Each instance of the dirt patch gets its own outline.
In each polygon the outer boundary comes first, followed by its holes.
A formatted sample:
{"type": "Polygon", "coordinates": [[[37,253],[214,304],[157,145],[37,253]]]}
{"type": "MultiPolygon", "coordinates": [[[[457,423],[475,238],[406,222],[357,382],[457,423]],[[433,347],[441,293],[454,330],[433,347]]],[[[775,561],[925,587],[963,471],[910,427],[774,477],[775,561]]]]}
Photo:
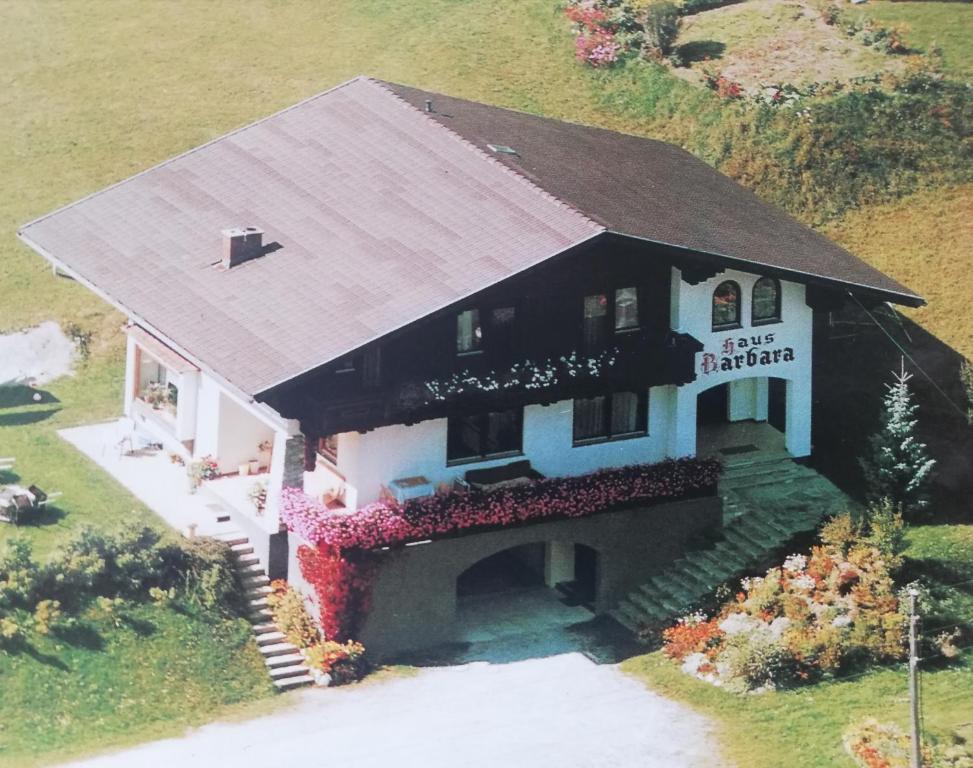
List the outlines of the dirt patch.
{"type": "Polygon", "coordinates": [[[898,70],[902,67],[902,61],[870,48],[848,38],[838,29],[825,23],[817,9],[796,0],[755,0],[704,12],[685,18],[677,43],[690,66],[674,70],[677,75],[701,83],[703,69],[720,72],[726,77],[738,83],[748,92],[755,92],[765,85],[780,83],[802,86],[816,82],[845,81],[857,77],[898,70]]]}
{"type": "Polygon", "coordinates": [[[76,351],[74,343],[65,335],[57,323],[49,320],[36,327],[6,335],[0,335],[0,387],[21,385],[38,386],[71,373],[76,351]]]}

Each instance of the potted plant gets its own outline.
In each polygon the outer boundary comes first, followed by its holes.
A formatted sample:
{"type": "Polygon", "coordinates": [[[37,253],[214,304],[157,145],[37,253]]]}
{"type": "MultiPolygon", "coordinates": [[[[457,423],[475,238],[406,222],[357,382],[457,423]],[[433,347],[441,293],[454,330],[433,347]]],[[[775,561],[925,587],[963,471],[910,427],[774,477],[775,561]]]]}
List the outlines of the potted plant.
{"type": "Polygon", "coordinates": [[[270,438],[259,442],[257,447],[259,459],[256,463],[256,468],[253,467],[255,462],[251,461],[251,471],[254,472],[258,471],[260,466],[270,467],[272,456],[273,442],[270,438]]]}
{"type": "Polygon", "coordinates": [[[203,481],[215,479],[219,476],[219,466],[217,461],[212,455],[207,455],[198,460],[190,462],[187,466],[187,475],[189,479],[190,491],[195,492],[203,481]]]}
{"type": "Polygon", "coordinates": [[[250,489],[248,493],[248,497],[253,504],[257,515],[262,515],[266,506],[267,488],[265,484],[257,482],[250,489]]]}
{"type": "Polygon", "coordinates": [[[251,469],[252,459],[251,461],[243,462],[238,465],[238,469],[239,475],[244,476],[249,475],[251,469]]]}

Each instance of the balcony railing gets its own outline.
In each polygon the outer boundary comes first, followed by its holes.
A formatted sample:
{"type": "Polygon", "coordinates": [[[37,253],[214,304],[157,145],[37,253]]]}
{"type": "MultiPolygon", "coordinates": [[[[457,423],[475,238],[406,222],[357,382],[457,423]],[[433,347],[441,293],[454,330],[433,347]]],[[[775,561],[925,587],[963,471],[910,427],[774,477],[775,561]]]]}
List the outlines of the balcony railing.
{"type": "Polygon", "coordinates": [[[497,528],[562,519],[579,518],[628,507],[643,506],[714,494],[722,465],[716,460],[692,458],[603,470],[582,476],[530,480],[522,485],[490,491],[455,492],[411,500],[404,503],[380,502],[363,507],[352,513],[335,513],[297,489],[285,489],[282,496],[281,521],[309,543],[342,551],[353,549],[367,550],[402,545],[409,542],[483,531],[497,528]]]}
{"type": "Polygon", "coordinates": [[[636,333],[620,338],[618,345],[597,355],[583,355],[575,351],[536,359],[523,359],[489,369],[462,368],[453,373],[430,378],[392,377],[383,388],[369,391],[361,388],[341,392],[331,391],[307,392],[300,418],[306,432],[322,434],[365,430],[396,423],[410,424],[425,420],[477,412],[504,410],[534,404],[549,404],[564,399],[581,398],[621,391],[638,391],[652,386],[690,382],[695,378],[695,355],[701,348],[700,343],[690,335],[670,332],[665,334],[636,333]]]}

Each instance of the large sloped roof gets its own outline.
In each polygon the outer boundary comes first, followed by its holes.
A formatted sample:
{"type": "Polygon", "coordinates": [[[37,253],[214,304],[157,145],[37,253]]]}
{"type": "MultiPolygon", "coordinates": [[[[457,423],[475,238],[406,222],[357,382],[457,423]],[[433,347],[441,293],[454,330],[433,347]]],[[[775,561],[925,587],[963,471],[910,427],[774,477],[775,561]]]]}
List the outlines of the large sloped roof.
{"type": "Polygon", "coordinates": [[[891,300],[909,304],[923,304],[919,296],[779,209],[760,200],[756,195],[679,147],[664,142],[508,110],[391,83],[385,85],[417,108],[425,108],[426,100],[433,102],[433,117],[475,145],[490,151],[488,145],[510,147],[516,154],[496,153],[496,158],[614,232],[708,254],[751,270],[757,265],[826,282],[874,290],[891,300]]]}
{"type": "Polygon", "coordinates": [[[682,151],[667,144],[527,115],[360,77],[168,161],[22,227],[21,239],[172,343],[183,354],[248,393],[256,395],[598,235],[606,230],[870,289],[913,304],[917,296],[682,151]],[[223,228],[255,225],[265,231],[266,255],[226,270],[219,266],[223,228]],[[519,157],[492,153],[487,144],[513,145],[519,157]],[[425,99],[434,100],[434,113],[425,112],[425,99]]]}

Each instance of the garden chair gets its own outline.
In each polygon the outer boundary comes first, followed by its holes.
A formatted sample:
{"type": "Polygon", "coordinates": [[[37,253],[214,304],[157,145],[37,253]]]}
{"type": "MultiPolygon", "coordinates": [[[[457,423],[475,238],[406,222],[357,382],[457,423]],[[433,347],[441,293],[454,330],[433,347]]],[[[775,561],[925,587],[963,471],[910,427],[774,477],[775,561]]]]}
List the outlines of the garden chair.
{"type": "Polygon", "coordinates": [[[0,470],[8,470],[12,468],[15,463],[15,457],[0,457],[0,470]]]}

